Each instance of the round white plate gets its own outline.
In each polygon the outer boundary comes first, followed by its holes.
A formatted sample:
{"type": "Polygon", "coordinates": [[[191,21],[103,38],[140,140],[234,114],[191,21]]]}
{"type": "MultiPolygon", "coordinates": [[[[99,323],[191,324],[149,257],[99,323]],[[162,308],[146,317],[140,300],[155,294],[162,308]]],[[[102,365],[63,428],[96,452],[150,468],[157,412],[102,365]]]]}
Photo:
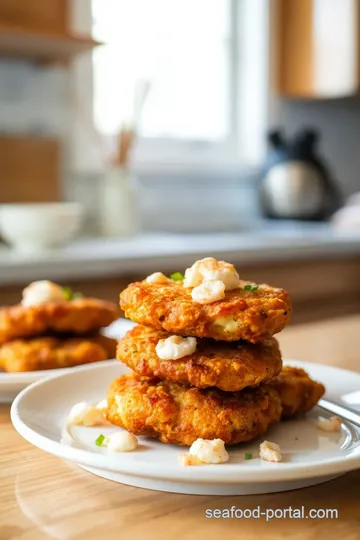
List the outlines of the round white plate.
{"type": "MultiPolygon", "coordinates": [[[[63,374],[78,368],[79,367],[73,367],[71,368],[65,368],[39,371],[16,373],[6,373],[0,370],[0,403],[11,403],[22,390],[34,382],[35,382],[53,375],[63,374]]],[[[126,332],[130,328],[135,324],[125,319],[119,319],[108,327],[102,330],[103,334],[114,339],[120,339],[126,332]]]]}
{"type": "MultiPolygon", "coordinates": [[[[266,434],[266,439],[279,443],[284,458],[281,463],[264,462],[257,457],[244,461],[245,451],[257,456],[260,440],[230,448],[230,460],[227,464],[185,467],[178,464],[178,456],[187,449],[140,437],[137,451],[121,454],[106,454],[106,450],[96,447],[95,440],[101,432],[105,434],[121,428],[98,428],[72,427],[70,432],[65,429],[67,416],[72,406],[79,401],[97,402],[104,399],[109,384],[127,369],[117,361],[108,361],[102,363],[89,365],[38,382],[27,388],[15,399],[11,411],[12,422],[19,433],[32,444],[59,457],[73,461],[91,472],[108,479],[135,486],[165,491],[194,494],[220,494],[224,495],[264,493],[287,490],[323,482],[360,466],[360,429],[344,421],[340,433],[329,433],[319,430],[313,421],[319,415],[328,416],[318,409],[305,417],[281,423],[266,434]]],[[[327,385],[329,398],[339,399],[342,394],[354,394],[360,387],[360,375],[331,367],[294,361],[289,363],[305,368],[311,376],[327,385]]]]}

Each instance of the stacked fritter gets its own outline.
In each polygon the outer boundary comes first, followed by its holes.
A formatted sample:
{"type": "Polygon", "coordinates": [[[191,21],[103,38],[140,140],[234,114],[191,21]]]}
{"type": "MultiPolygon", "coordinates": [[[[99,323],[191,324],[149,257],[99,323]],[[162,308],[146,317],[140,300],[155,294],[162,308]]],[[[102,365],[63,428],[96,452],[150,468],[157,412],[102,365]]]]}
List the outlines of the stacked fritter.
{"type": "Polygon", "coordinates": [[[185,279],[178,273],[171,279],[157,272],[144,281],[131,284],[120,296],[120,305],[126,316],[138,324],[118,344],[117,357],[134,371],[115,380],[108,392],[108,420],[136,434],[155,437],[166,443],[190,445],[197,439],[221,439],[228,445],[250,440],[266,432],[270,425],[279,421],[281,417],[289,417],[312,408],[324,392],[323,386],[311,380],[303,370],[283,366],[277,341],[272,336],[284,328],[290,317],[291,306],[288,294],[284,290],[242,281],[231,264],[208,258],[196,263],[185,274],[185,279]],[[194,268],[203,270],[194,278],[194,268]]]}
{"type": "Polygon", "coordinates": [[[85,298],[72,292],[69,288],[63,288],[56,284],[46,281],[32,283],[24,290],[22,304],[0,308],[0,368],[8,372],[19,372],[43,370],[74,366],[113,358],[115,354],[116,342],[100,334],[99,330],[113,322],[118,316],[117,306],[113,303],[91,298],[85,298]]]}

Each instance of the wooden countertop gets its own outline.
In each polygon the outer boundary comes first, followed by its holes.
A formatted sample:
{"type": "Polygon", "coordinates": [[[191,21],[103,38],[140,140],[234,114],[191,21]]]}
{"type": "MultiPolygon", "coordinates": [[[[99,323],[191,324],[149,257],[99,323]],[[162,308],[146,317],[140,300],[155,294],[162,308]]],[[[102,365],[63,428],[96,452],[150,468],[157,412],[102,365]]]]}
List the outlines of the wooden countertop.
{"type": "MultiPolygon", "coordinates": [[[[0,540],[87,539],[166,540],[170,538],[215,540],[219,538],[274,539],[289,538],[300,539],[331,538],[354,540],[359,539],[360,523],[360,469],[335,480],[318,486],[290,492],[265,495],[228,497],[192,496],[155,492],[117,484],[94,476],[71,464],[49,455],[31,446],[17,434],[10,423],[8,406],[0,406],[0,540]],[[229,508],[233,505],[241,509],[261,507],[274,509],[297,508],[303,505],[307,508],[338,509],[339,519],[276,519],[266,522],[264,517],[260,519],[205,519],[205,509],[229,508]]],[[[360,371],[359,343],[360,315],[317,323],[291,327],[279,336],[284,356],[322,363],[360,371]]]]}

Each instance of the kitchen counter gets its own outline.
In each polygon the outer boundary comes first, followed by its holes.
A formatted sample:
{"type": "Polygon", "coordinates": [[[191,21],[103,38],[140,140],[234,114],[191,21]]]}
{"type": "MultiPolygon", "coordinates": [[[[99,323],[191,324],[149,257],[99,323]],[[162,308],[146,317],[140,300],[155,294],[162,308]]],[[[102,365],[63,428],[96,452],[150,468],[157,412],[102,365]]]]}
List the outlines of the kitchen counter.
{"type": "MultiPolygon", "coordinates": [[[[319,538],[359,539],[360,470],[351,472],[332,481],[312,487],[288,492],[263,495],[219,497],[182,495],[158,492],[126,486],[97,477],[73,464],[39,450],[21,438],[11,425],[8,405],[0,407],[0,482],[1,486],[0,519],[0,538],[4,540],[44,540],[49,538],[87,540],[128,538],[150,540],[166,540],[171,537],[186,540],[227,538],[256,540],[260,538],[275,540],[282,538],[312,539],[319,538]],[[275,519],[266,523],[264,516],[258,519],[205,519],[205,509],[230,508],[253,509],[260,505],[262,509],[280,509],[305,507],[307,511],[313,509],[338,509],[338,519],[275,519]]],[[[333,365],[359,372],[358,341],[360,317],[356,316],[315,324],[302,325],[287,329],[278,336],[284,356],[333,365]]]]}
{"type": "Polygon", "coordinates": [[[86,295],[117,301],[120,292],[129,282],[141,279],[155,271],[161,271],[168,274],[175,271],[182,271],[199,258],[211,256],[234,263],[243,279],[248,279],[258,283],[267,283],[287,289],[291,295],[294,307],[294,322],[360,312],[360,234],[347,234],[333,233],[327,225],[288,226],[284,228],[271,224],[266,228],[253,232],[187,235],[181,234],[157,234],[140,236],[131,240],[91,239],[79,241],[62,249],[35,255],[18,254],[5,248],[0,248],[0,304],[11,304],[19,302],[22,290],[31,280],[48,279],[71,286],[74,290],[82,292],[86,295]]]}
{"type": "Polygon", "coordinates": [[[24,283],[37,279],[67,280],[135,274],[144,276],[159,269],[166,271],[175,268],[182,269],[190,265],[197,259],[211,255],[217,258],[228,260],[239,266],[261,265],[269,262],[311,259],[360,255],[360,234],[348,234],[332,233],[327,226],[315,226],[302,229],[290,228],[285,231],[275,232],[271,230],[252,233],[205,234],[189,235],[163,234],[143,235],[130,240],[92,239],[79,241],[64,248],[45,253],[27,255],[17,253],[5,247],[0,247],[0,285],[24,283]]]}

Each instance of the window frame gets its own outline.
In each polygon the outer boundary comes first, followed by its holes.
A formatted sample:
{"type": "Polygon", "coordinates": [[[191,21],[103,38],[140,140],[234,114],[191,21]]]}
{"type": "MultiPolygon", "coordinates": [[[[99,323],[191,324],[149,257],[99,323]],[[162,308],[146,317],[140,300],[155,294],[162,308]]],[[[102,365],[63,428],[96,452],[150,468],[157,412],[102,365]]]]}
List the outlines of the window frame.
{"type": "MultiPolygon", "coordinates": [[[[231,26],[229,64],[230,79],[228,92],[230,105],[228,111],[230,116],[228,137],[221,141],[144,137],[138,138],[133,157],[134,168],[142,172],[168,171],[201,172],[217,169],[251,168],[260,164],[265,154],[266,144],[264,134],[272,118],[275,105],[274,93],[271,88],[272,61],[273,51],[269,44],[272,40],[272,5],[275,0],[230,0],[230,22],[231,26]]],[[[75,146],[85,147],[84,140],[95,150],[90,161],[89,156],[75,156],[75,168],[85,170],[101,169],[104,160],[114,146],[114,137],[98,135],[94,126],[93,87],[94,65],[84,58],[77,61],[78,67],[75,66],[75,95],[82,104],[81,118],[77,120],[80,142],[75,140],[75,146]],[[90,85],[83,85],[84,71],[88,72],[86,79],[93,81],[90,85]]],[[[91,20],[91,0],[76,0],[77,7],[73,21],[75,28],[79,26],[75,21],[91,20]]]]}

